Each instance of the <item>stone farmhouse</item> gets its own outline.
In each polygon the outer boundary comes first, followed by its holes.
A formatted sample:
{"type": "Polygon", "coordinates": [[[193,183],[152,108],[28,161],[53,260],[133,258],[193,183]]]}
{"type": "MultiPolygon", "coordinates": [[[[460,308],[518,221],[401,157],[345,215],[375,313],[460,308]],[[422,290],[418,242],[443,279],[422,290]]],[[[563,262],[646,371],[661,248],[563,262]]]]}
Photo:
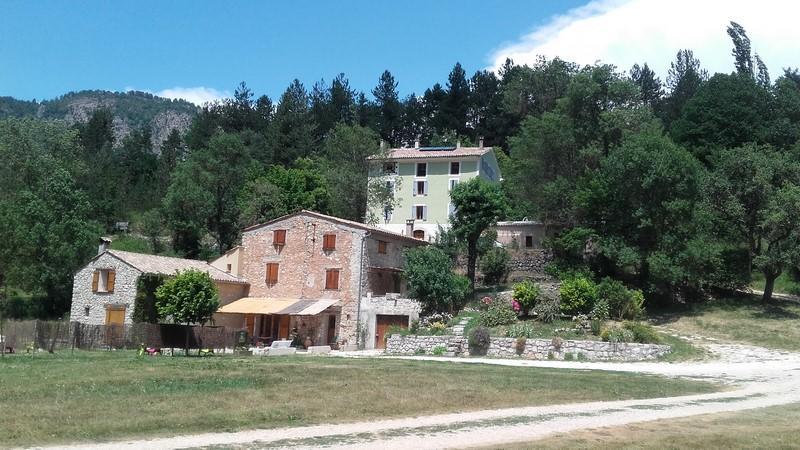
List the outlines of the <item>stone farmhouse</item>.
{"type": "Polygon", "coordinates": [[[424,245],[424,241],[375,227],[309,211],[301,211],[243,230],[241,245],[209,263],[198,261],[139,254],[105,249],[75,275],[71,316],[73,321],[95,324],[131,324],[138,277],[144,273],[174,274],[190,268],[208,272],[221,292],[221,306],[214,318],[214,324],[246,329],[254,339],[269,344],[272,340],[310,337],[314,345],[334,344],[344,348],[383,348],[385,332],[393,325],[408,326],[420,313],[419,303],[406,297],[406,284],[401,276],[403,264],[402,251],[407,248],[424,245]]]}

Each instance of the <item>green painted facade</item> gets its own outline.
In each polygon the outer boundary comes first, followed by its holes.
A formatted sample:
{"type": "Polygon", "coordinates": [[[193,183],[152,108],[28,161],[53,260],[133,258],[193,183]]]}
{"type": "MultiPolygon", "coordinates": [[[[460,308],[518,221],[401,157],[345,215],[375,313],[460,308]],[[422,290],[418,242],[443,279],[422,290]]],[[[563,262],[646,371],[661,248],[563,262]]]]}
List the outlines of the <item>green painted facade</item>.
{"type": "Polygon", "coordinates": [[[381,208],[372,208],[372,216],[380,218],[378,226],[402,234],[407,234],[406,223],[407,219],[414,219],[414,230],[421,230],[426,240],[433,236],[440,225],[446,228],[449,226],[449,216],[452,211],[450,199],[450,189],[453,183],[464,182],[478,175],[490,181],[500,181],[500,172],[493,150],[488,149],[482,156],[467,156],[448,158],[438,158],[400,159],[391,162],[396,163],[396,175],[384,175],[382,166],[372,172],[371,176],[381,176],[384,180],[394,183],[395,195],[399,202],[387,220],[381,208]],[[417,176],[417,164],[426,164],[425,176],[417,176]],[[451,163],[459,163],[459,174],[451,174],[451,163]],[[422,207],[421,213],[417,207],[422,207]]]}

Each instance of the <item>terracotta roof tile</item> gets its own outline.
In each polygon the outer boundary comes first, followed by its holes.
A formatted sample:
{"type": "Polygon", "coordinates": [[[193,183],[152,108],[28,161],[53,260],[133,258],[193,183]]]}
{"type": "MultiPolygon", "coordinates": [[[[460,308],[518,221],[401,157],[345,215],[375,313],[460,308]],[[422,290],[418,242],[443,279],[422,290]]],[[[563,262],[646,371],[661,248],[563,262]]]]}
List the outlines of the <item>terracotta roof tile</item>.
{"type": "Polygon", "coordinates": [[[386,157],[372,157],[369,159],[386,159],[390,160],[405,159],[449,158],[460,157],[479,157],[492,150],[492,147],[423,147],[419,148],[400,148],[390,149],[386,157]]]}
{"type": "Polygon", "coordinates": [[[212,266],[204,261],[161,256],[138,253],[116,250],[108,250],[107,252],[113,255],[144,273],[151,273],[167,275],[175,275],[177,272],[192,269],[198,270],[209,274],[213,280],[232,283],[246,283],[246,281],[212,266]]]}

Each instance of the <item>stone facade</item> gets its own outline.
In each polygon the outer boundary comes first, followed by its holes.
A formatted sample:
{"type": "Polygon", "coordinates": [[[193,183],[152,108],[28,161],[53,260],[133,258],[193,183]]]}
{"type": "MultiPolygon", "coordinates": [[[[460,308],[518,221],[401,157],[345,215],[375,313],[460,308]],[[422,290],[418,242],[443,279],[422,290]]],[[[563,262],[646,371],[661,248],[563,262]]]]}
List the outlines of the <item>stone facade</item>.
{"type": "MultiPolygon", "coordinates": [[[[106,313],[108,309],[125,308],[124,325],[133,324],[132,320],[137,289],[138,281],[143,272],[109,252],[104,252],[91,261],[74,275],[72,302],[70,316],[70,321],[93,325],[105,325],[107,318],[106,313]],[[93,275],[98,270],[105,270],[114,271],[115,276],[113,292],[92,291],[93,275]]],[[[246,295],[248,285],[240,283],[229,283],[214,281],[220,295],[221,306],[246,295]]],[[[216,313],[213,318],[214,325],[229,325],[230,318],[216,313]]]]}
{"type": "MultiPolygon", "coordinates": [[[[376,311],[392,311],[385,314],[406,315],[420,310],[401,301],[396,308],[391,308],[405,292],[405,283],[399,277],[403,264],[402,252],[405,248],[425,244],[419,241],[380,230],[372,230],[367,226],[307,211],[303,211],[244,231],[242,238],[243,259],[240,276],[250,282],[249,297],[302,299],[337,299],[339,304],[336,336],[346,348],[354,348],[358,340],[358,328],[366,328],[369,337],[374,334],[376,311]],[[327,269],[339,269],[338,290],[325,289],[327,269]],[[270,286],[266,281],[266,267],[268,263],[278,263],[278,281],[270,286]],[[389,302],[381,303],[370,298],[373,291],[380,294],[393,293],[398,295],[389,302]],[[335,250],[322,249],[325,234],[335,235],[335,250]],[[285,230],[285,244],[277,245],[273,242],[275,230],[285,230]],[[362,298],[362,314],[359,314],[359,298],[362,298]]],[[[375,344],[371,338],[362,343],[369,349],[375,344]]]]}
{"type": "Polygon", "coordinates": [[[104,253],[92,261],[75,274],[74,278],[72,302],[70,316],[70,321],[93,325],[104,325],[106,321],[106,313],[109,308],[125,308],[125,323],[132,323],[132,316],[137,287],[137,282],[141,272],[108,253],[104,253]],[[93,292],[92,286],[93,280],[93,275],[96,270],[113,270],[115,274],[114,292],[93,292]]]}
{"type": "MultiPolygon", "coordinates": [[[[506,358],[521,358],[543,360],[549,359],[560,360],[568,359],[594,361],[639,361],[655,359],[670,352],[672,347],[666,345],[567,340],[561,342],[558,347],[553,340],[539,339],[527,339],[521,355],[517,351],[517,339],[493,337],[490,341],[490,346],[487,353],[487,357],[506,358]]],[[[467,340],[459,336],[410,336],[392,335],[387,341],[386,352],[390,354],[431,354],[436,347],[445,346],[447,354],[458,355],[468,355],[467,340]]]]}
{"type": "Polygon", "coordinates": [[[375,340],[370,337],[376,336],[377,330],[377,315],[403,315],[409,317],[409,326],[411,321],[419,319],[421,309],[421,305],[416,300],[405,298],[401,298],[399,294],[387,294],[386,296],[374,297],[368,294],[367,297],[362,298],[360,308],[360,316],[359,320],[364,324],[362,329],[366,336],[363,340],[364,347],[368,349],[374,348],[375,344],[375,340]]]}

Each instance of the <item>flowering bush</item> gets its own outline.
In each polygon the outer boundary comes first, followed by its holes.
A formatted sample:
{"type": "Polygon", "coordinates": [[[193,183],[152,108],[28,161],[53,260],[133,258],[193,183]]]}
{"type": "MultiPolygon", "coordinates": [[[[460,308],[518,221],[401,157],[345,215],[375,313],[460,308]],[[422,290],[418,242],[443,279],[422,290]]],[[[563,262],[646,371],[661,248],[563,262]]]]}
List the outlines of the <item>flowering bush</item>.
{"type": "Polygon", "coordinates": [[[488,296],[484,296],[480,301],[480,305],[481,309],[488,309],[492,305],[494,301],[492,297],[488,296]]]}
{"type": "Polygon", "coordinates": [[[419,326],[425,328],[429,328],[435,323],[439,322],[445,324],[445,325],[451,321],[453,317],[451,313],[435,313],[421,318],[419,322],[419,326]]]}
{"type": "Polygon", "coordinates": [[[483,326],[490,327],[512,324],[517,321],[517,314],[510,302],[504,302],[498,301],[493,303],[491,307],[481,313],[480,318],[480,322],[483,326]]]}
{"type": "Polygon", "coordinates": [[[511,304],[513,310],[518,313],[522,310],[520,303],[515,299],[512,299],[511,304]]]}
{"type": "Polygon", "coordinates": [[[513,286],[513,299],[519,304],[521,312],[525,315],[528,315],[531,310],[535,305],[540,295],[540,289],[538,285],[532,281],[528,280],[518,283],[513,286]]]}

